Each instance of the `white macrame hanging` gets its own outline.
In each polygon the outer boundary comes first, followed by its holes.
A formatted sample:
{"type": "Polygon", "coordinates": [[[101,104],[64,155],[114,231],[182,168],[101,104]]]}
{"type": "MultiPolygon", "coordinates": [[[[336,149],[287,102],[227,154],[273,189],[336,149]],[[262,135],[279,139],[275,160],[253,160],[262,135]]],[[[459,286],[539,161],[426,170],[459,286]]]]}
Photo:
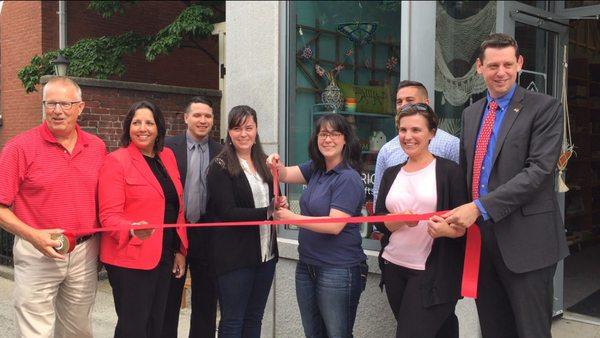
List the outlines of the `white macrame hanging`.
{"type": "Polygon", "coordinates": [[[566,192],[570,190],[564,181],[564,171],[567,167],[568,161],[574,152],[574,145],[572,141],[571,134],[569,117],[568,100],[567,90],[568,80],[567,74],[568,68],[568,60],[567,47],[565,44],[563,55],[563,71],[561,100],[564,112],[563,123],[563,139],[560,157],[557,163],[558,172],[556,190],[559,192],[566,192]]]}
{"type": "Polygon", "coordinates": [[[435,69],[435,90],[443,93],[442,102],[446,101],[455,106],[461,106],[468,101],[472,94],[483,92],[486,88],[484,81],[476,72],[476,66],[474,62],[466,74],[460,77],[455,77],[448,67],[448,63],[454,59],[459,59],[468,63],[473,55],[478,49],[484,38],[495,31],[496,2],[490,2],[474,16],[463,19],[456,19],[450,16],[442,6],[436,6],[437,23],[436,28],[435,69]]]}

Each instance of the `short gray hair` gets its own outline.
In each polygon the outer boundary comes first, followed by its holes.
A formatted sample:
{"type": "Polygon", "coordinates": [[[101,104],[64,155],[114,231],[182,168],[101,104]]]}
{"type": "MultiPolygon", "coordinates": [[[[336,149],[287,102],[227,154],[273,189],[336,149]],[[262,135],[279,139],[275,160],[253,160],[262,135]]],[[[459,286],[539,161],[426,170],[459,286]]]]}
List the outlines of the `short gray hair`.
{"type": "Polygon", "coordinates": [[[69,85],[75,88],[76,100],[82,101],[82,91],[79,85],[73,80],[67,77],[61,76],[56,76],[54,77],[53,77],[44,85],[43,90],[43,100],[45,100],[46,96],[47,88],[51,85],[57,83],[61,83],[69,85]]]}

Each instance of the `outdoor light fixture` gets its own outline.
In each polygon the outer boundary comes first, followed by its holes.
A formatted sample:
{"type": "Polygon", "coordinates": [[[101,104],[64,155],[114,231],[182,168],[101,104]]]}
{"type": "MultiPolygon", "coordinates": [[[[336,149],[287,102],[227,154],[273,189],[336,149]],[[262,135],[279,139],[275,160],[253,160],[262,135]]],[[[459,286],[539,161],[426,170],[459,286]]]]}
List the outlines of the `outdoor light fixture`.
{"type": "Polygon", "coordinates": [[[55,74],[59,76],[66,76],[67,74],[67,70],[69,63],[69,62],[63,55],[59,54],[58,54],[56,58],[51,63],[53,64],[54,68],[55,74]]]}

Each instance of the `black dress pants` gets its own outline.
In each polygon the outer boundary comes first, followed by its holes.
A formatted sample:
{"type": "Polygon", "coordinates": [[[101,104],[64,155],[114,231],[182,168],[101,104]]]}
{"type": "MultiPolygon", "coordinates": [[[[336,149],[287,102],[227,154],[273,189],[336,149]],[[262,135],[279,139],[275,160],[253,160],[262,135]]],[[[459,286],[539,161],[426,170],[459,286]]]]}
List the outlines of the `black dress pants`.
{"type": "MultiPolygon", "coordinates": [[[[210,271],[208,264],[206,260],[190,257],[188,263],[191,275],[191,304],[190,327],[189,338],[214,338],[216,331],[216,319],[217,299],[216,280],[214,276],[210,271]]],[[[181,299],[186,275],[179,279],[172,277],[168,299],[162,338],[176,338],[178,335],[178,328],[181,299]]]]}
{"type": "Polygon", "coordinates": [[[397,321],[397,325],[396,338],[411,338],[458,338],[458,319],[454,313],[456,302],[447,303],[424,307],[421,296],[421,290],[423,271],[415,270],[399,266],[385,260],[383,275],[387,298],[397,321]]]}
{"type": "Polygon", "coordinates": [[[115,307],[118,318],[115,330],[115,338],[156,338],[161,337],[171,274],[173,259],[162,259],[153,270],[143,270],[126,268],[105,264],[110,284],[112,288],[115,307]]]}
{"type": "Polygon", "coordinates": [[[515,273],[509,270],[504,262],[495,236],[490,223],[484,221],[481,226],[482,243],[478,289],[478,297],[476,301],[480,324],[484,338],[516,338],[538,338],[551,337],[551,330],[553,295],[553,278],[556,268],[556,264],[534,271],[523,273],[515,273]]]}
{"type": "Polygon", "coordinates": [[[178,333],[179,317],[182,299],[182,294],[187,274],[187,264],[186,267],[186,271],[181,278],[177,278],[172,274],[171,276],[169,292],[167,300],[165,315],[161,338],[174,338],[178,337],[178,333]]]}

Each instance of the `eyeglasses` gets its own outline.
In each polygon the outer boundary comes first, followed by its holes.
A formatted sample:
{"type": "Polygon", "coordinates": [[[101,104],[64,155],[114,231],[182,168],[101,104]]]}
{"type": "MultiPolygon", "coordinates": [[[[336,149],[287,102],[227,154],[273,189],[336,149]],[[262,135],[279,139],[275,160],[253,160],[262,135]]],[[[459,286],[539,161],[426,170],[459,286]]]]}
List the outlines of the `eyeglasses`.
{"type": "Polygon", "coordinates": [[[327,138],[328,137],[332,139],[332,140],[337,139],[338,139],[343,136],[343,133],[342,133],[335,131],[333,132],[320,132],[317,134],[318,138],[323,140],[327,138]]]}
{"type": "Polygon", "coordinates": [[[42,101],[43,105],[48,109],[54,110],[57,106],[58,104],[64,110],[69,110],[72,106],[72,105],[76,103],[80,103],[82,101],[70,101],[72,102],[66,101],[59,102],[49,101],[42,101]]]}
{"type": "Polygon", "coordinates": [[[431,109],[427,104],[423,103],[415,103],[413,104],[407,104],[401,107],[399,112],[414,111],[430,111],[431,109]]]}

